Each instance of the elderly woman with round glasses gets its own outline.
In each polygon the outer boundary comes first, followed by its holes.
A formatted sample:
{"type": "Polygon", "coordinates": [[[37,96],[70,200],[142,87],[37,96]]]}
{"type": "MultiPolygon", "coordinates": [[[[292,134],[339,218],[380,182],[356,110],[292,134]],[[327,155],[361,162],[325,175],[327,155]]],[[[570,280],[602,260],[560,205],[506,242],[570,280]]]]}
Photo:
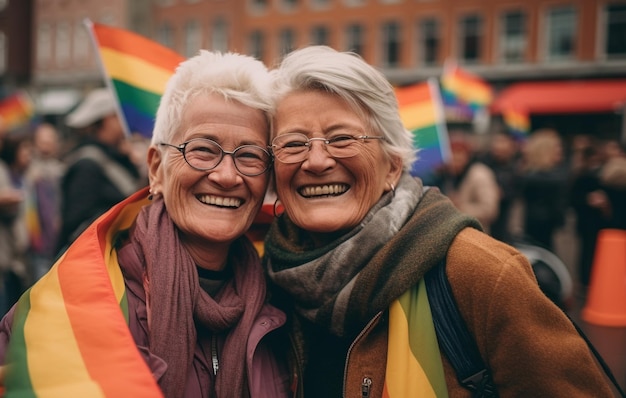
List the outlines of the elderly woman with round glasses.
{"type": "Polygon", "coordinates": [[[460,384],[445,353],[439,347],[432,314],[442,307],[431,307],[424,275],[443,266],[461,314],[486,364],[499,397],[611,397],[611,393],[588,348],[568,318],[540,290],[527,259],[519,252],[485,234],[476,220],[459,212],[437,189],[426,187],[409,173],[415,157],[411,134],[402,125],[394,90],[381,73],[353,54],[337,52],[327,47],[314,46],[290,53],[273,73],[276,104],[272,135],[276,194],[286,211],[273,222],[265,241],[265,260],[272,287],[272,302],[287,311],[293,383],[299,397],[470,397],[473,393],[460,384]]]}
{"type": "Polygon", "coordinates": [[[284,365],[275,355],[276,331],[285,321],[285,314],[266,303],[266,286],[260,260],[254,247],[244,235],[257,215],[266,193],[272,157],[268,149],[271,103],[268,71],[262,63],[246,55],[203,52],[180,64],[161,98],[148,157],[150,186],[121,202],[90,226],[42,279],[27,293],[0,324],[0,361],[8,365],[4,385],[7,393],[29,396],[134,397],[200,398],[227,397],[287,397],[289,387],[284,365]]]}

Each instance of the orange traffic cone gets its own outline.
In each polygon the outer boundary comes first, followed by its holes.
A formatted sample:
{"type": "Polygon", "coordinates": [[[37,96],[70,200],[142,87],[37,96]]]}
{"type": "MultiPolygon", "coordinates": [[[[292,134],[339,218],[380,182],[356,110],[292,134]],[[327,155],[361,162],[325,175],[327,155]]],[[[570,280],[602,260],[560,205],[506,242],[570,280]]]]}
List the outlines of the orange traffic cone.
{"type": "Polygon", "coordinates": [[[626,230],[602,229],[598,235],[591,276],[586,302],[581,314],[581,318],[588,323],[606,326],[626,326],[626,230]]]}

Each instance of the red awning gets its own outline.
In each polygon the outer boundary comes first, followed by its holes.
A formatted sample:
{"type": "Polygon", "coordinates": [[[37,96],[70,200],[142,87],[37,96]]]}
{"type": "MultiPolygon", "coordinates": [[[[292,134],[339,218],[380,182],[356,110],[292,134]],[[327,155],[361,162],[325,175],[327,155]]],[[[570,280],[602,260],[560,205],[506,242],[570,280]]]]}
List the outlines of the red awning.
{"type": "Polygon", "coordinates": [[[626,102],[626,79],[605,80],[565,81],[530,82],[512,84],[497,95],[491,107],[492,113],[502,113],[503,110],[512,109],[524,110],[531,114],[555,114],[612,112],[621,108],[626,102]]]}

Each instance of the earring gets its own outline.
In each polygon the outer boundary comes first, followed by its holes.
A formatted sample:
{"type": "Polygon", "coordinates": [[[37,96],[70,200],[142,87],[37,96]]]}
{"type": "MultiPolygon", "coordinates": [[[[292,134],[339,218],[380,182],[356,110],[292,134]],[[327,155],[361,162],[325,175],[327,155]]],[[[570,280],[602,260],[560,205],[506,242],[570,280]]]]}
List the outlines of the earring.
{"type": "Polygon", "coordinates": [[[154,196],[151,189],[149,191],[148,200],[152,201],[154,196]]]}
{"type": "Polygon", "coordinates": [[[395,187],[393,183],[389,183],[392,193],[392,197],[395,197],[395,187]]]}
{"type": "Polygon", "coordinates": [[[278,198],[277,198],[274,203],[273,208],[273,214],[276,219],[278,217],[283,214],[281,213],[285,210],[283,209],[280,210],[284,210],[279,214],[278,215],[278,210],[279,206],[282,207],[279,203],[280,202],[278,198]]]}

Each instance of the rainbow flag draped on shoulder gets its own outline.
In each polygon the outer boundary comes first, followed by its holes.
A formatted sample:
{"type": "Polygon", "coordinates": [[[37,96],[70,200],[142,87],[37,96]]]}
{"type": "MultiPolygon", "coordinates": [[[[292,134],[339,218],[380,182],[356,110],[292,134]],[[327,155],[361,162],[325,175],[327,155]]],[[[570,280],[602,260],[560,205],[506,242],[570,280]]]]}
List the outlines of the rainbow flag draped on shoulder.
{"type": "Polygon", "coordinates": [[[410,397],[433,398],[448,398],[448,393],[442,361],[427,294],[423,277],[420,282],[393,302],[389,311],[389,328],[387,362],[383,398],[399,398],[410,397]]]}
{"type": "Polygon", "coordinates": [[[135,344],[129,329],[125,285],[112,243],[117,233],[130,227],[140,209],[148,203],[148,191],[144,189],[115,206],[92,224],[69,248],[47,273],[20,298],[15,309],[11,338],[8,346],[5,369],[5,397],[111,397],[162,397],[161,391],[135,344]]]}
{"type": "Polygon", "coordinates": [[[167,82],[180,62],[184,60],[182,56],[168,48],[135,33],[125,30],[95,23],[87,20],[85,22],[92,37],[101,61],[101,66],[109,84],[117,97],[120,110],[120,114],[127,133],[138,133],[147,138],[151,137],[157,108],[167,82]]]}
{"type": "Polygon", "coordinates": [[[422,178],[427,183],[437,169],[448,161],[450,157],[450,147],[440,93],[436,81],[431,79],[425,82],[401,88],[396,89],[396,95],[399,105],[400,115],[406,128],[414,133],[414,146],[419,150],[418,159],[412,166],[411,174],[422,178]]]}

